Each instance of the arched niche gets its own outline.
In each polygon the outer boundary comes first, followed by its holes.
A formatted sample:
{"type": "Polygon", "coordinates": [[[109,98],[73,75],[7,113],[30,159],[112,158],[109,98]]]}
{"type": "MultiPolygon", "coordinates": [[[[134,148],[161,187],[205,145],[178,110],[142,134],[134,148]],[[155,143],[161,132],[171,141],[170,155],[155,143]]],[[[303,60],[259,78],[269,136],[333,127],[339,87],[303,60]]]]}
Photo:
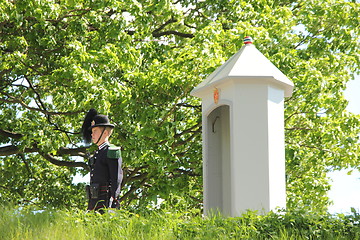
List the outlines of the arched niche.
{"type": "Polygon", "coordinates": [[[210,209],[214,211],[218,210],[224,214],[230,214],[231,201],[230,192],[231,187],[230,170],[231,166],[230,145],[230,105],[223,105],[216,108],[207,116],[206,125],[206,134],[205,138],[206,145],[204,150],[206,155],[204,166],[204,180],[205,188],[207,189],[204,203],[205,211],[210,209]]]}

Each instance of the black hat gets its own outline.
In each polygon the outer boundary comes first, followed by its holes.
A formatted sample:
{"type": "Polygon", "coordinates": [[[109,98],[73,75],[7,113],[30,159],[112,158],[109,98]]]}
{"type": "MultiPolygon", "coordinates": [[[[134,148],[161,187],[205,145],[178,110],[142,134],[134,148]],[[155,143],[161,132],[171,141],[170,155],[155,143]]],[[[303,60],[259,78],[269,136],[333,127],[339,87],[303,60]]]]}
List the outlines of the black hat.
{"type": "Polygon", "coordinates": [[[85,143],[91,143],[91,133],[92,133],[91,129],[95,127],[101,127],[101,126],[105,127],[109,127],[113,128],[116,127],[112,124],[110,122],[107,116],[105,115],[99,115],[95,109],[90,109],[86,115],[83,123],[81,131],[83,136],[85,143]]]}

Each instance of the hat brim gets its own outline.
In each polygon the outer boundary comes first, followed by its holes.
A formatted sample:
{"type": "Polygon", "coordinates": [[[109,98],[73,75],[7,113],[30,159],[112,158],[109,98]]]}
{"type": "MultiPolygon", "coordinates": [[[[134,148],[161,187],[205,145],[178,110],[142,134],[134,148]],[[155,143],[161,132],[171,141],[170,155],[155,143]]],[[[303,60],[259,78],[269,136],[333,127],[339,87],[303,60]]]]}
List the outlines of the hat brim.
{"type": "Polygon", "coordinates": [[[95,127],[109,127],[113,128],[116,127],[112,124],[106,123],[98,123],[100,124],[96,124],[89,127],[89,131],[90,130],[95,127]]]}

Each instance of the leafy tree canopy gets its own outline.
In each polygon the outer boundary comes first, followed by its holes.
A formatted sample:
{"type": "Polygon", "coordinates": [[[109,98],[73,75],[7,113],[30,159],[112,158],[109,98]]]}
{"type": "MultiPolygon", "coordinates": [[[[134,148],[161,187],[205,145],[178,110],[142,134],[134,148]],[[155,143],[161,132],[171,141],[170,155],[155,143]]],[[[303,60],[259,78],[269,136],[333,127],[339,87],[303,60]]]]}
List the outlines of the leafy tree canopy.
{"type": "Polygon", "coordinates": [[[346,84],[359,71],[360,55],[360,3],[356,1],[334,0],[288,1],[270,0],[211,0],[153,1],[105,0],[101,1],[69,0],[37,0],[9,1],[1,0],[0,6],[0,199],[4,202],[14,201],[23,204],[31,203],[43,206],[84,206],[82,184],[72,184],[72,177],[78,172],[86,174],[89,147],[84,145],[79,133],[84,115],[91,107],[108,116],[117,126],[111,142],[122,146],[125,175],[122,191],[123,206],[142,208],[151,207],[159,197],[169,203],[192,207],[201,205],[202,197],[201,116],[201,102],[188,93],[201,81],[241,48],[243,36],[248,35],[254,37],[256,47],[295,83],[293,96],[287,99],[285,112],[288,208],[298,207],[316,211],[325,211],[329,201],[326,194],[329,187],[326,172],[334,169],[359,168],[359,117],[346,111],[347,102],[342,94],[346,84]]]}

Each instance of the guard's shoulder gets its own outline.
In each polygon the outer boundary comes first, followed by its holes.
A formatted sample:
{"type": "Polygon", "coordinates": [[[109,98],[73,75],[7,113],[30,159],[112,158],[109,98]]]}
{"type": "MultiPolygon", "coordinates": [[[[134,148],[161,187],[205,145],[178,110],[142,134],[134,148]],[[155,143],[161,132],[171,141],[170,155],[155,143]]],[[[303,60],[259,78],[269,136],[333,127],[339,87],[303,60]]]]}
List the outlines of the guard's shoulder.
{"type": "Polygon", "coordinates": [[[111,144],[108,149],[107,156],[108,158],[112,158],[117,159],[121,157],[121,148],[117,146],[111,144]]]}

